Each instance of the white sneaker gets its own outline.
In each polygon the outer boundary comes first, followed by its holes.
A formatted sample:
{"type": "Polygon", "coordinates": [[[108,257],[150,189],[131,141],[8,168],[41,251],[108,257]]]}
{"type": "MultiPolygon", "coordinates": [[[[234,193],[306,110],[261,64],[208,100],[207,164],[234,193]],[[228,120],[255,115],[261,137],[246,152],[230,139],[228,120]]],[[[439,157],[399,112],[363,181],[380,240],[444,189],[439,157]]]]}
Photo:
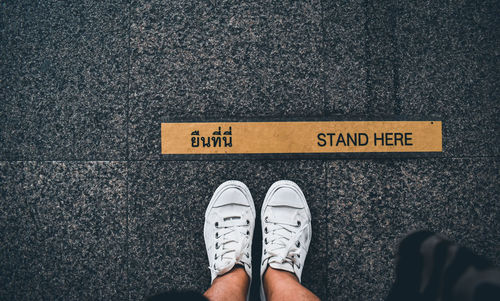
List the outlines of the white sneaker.
{"type": "Polygon", "coordinates": [[[220,185],[215,192],[207,208],[205,215],[204,236],[211,273],[211,281],[213,282],[215,278],[228,272],[237,264],[243,266],[250,279],[252,274],[251,261],[251,248],[256,215],[254,203],[251,195],[246,185],[238,181],[227,181],[220,185]]]}
{"type": "Polygon", "coordinates": [[[267,193],[261,210],[262,234],[263,237],[261,267],[261,300],[266,300],[262,283],[263,274],[267,270],[268,265],[275,269],[284,270],[295,274],[300,282],[304,263],[306,258],[312,235],[311,216],[305,197],[303,193],[295,182],[283,180],[274,183],[269,189],[267,193]]]}

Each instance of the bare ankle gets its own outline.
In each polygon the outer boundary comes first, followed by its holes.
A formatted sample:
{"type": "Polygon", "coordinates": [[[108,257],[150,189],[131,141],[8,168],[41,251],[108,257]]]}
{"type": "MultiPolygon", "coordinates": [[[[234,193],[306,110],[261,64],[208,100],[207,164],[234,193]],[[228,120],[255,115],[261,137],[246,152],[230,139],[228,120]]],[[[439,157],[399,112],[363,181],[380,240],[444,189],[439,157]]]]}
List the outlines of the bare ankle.
{"type": "Polygon", "coordinates": [[[214,279],[213,283],[219,282],[228,281],[234,282],[238,284],[242,284],[246,283],[248,284],[250,280],[248,275],[245,270],[241,265],[235,265],[230,271],[223,275],[219,276],[214,279]]]}
{"type": "Polygon", "coordinates": [[[284,279],[292,280],[299,283],[298,279],[295,274],[292,273],[287,271],[272,268],[272,267],[268,266],[268,267],[264,273],[263,278],[264,282],[271,281],[280,280],[280,281],[284,279]]]}
{"type": "Polygon", "coordinates": [[[241,266],[237,265],[230,271],[223,275],[216,277],[213,282],[210,288],[205,292],[204,296],[211,300],[245,300],[249,289],[250,279],[244,268],[241,266]]]}
{"type": "Polygon", "coordinates": [[[295,274],[287,271],[275,269],[268,267],[263,276],[263,281],[264,291],[268,300],[270,301],[281,300],[320,300],[312,292],[300,284],[295,274]]]}

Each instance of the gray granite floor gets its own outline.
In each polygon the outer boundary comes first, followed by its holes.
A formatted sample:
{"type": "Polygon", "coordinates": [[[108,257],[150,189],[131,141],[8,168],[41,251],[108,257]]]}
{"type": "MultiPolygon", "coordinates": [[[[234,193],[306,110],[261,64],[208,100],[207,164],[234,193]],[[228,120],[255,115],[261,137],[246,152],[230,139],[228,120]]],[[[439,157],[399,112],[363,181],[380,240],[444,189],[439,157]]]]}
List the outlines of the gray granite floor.
{"type": "MultiPolygon", "coordinates": [[[[80,299],[138,300],[149,294],[173,288],[205,291],[210,281],[202,235],[203,213],[215,188],[226,179],[239,179],[248,185],[259,209],[268,188],[274,181],[285,178],[296,181],[303,189],[313,214],[313,239],[302,282],[324,300],[384,300],[393,279],[395,244],[409,231],[421,228],[436,230],[500,264],[499,139],[500,2],[496,1],[317,1],[247,1],[171,0],[51,1],[1,1],[0,8],[0,300],[80,299]],[[444,147],[443,155],[418,158],[356,158],[337,160],[166,161],[159,153],[160,123],[168,118],[186,119],[213,118],[337,117],[347,118],[382,117],[431,118],[443,121],[444,147]]],[[[260,255],[261,244],[255,243],[253,252],[260,255]]]]}

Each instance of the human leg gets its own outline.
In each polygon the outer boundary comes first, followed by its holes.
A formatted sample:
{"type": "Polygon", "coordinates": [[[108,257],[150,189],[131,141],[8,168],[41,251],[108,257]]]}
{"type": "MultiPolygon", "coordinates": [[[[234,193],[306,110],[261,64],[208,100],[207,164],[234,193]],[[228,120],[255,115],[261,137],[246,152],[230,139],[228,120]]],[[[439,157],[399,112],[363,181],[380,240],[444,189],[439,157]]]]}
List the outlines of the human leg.
{"type": "Polygon", "coordinates": [[[211,287],[203,295],[210,300],[218,300],[222,301],[227,300],[244,301],[247,297],[248,292],[250,283],[250,279],[243,267],[239,266],[236,266],[229,272],[223,275],[216,277],[212,283],[211,287]]]}
{"type": "Polygon", "coordinates": [[[268,267],[263,277],[263,287],[267,300],[275,301],[280,300],[319,300],[319,298],[301,284],[296,276],[289,272],[268,267]]]}

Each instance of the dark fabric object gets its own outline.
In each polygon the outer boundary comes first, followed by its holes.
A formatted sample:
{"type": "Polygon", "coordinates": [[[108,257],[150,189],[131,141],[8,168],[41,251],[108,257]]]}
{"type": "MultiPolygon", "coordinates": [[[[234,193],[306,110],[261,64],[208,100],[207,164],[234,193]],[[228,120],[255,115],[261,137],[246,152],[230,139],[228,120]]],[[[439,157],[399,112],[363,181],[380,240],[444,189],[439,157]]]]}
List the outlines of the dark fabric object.
{"type": "Polygon", "coordinates": [[[430,301],[434,300],[457,301],[500,300],[500,271],[494,269],[485,258],[475,255],[468,249],[457,245],[440,236],[428,231],[420,231],[408,235],[400,244],[397,259],[395,282],[386,300],[387,301],[405,300],[412,301],[430,301]]]}
{"type": "Polygon", "coordinates": [[[197,292],[187,291],[180,292],[174,291],[170,292],[166,292],[152,296],[149,297],[145,300],[150,301],[208,301],[208,299],[206,298],[201,294],[197,292]]]}

